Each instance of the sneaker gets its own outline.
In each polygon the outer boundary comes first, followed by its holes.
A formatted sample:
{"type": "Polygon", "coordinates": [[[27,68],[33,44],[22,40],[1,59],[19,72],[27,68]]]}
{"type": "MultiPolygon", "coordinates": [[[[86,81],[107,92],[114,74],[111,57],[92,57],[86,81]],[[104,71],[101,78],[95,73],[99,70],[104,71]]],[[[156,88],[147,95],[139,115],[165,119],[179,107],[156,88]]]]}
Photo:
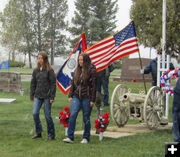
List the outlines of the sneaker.
{"type": "Polygon", "coordinates": [[[81,142],[83,144],[87,144],[88,142],[88,140],[84,138],[83,139],[81,142]]]}
{"type": "Polygon", "coordinates": [[[63,142],[69,143],[73,143],[73,142],[70,138],[66,138],[62,140],[64,141],[63,142]]]}

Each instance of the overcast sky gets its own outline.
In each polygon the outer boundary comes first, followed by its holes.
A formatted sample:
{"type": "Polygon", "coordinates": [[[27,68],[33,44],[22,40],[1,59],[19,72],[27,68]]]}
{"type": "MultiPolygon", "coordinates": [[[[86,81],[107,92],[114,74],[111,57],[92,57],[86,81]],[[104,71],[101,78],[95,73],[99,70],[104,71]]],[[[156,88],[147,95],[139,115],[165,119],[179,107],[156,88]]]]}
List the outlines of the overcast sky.
{"type": "MultiPolygon", "coordinates": [[[[131,21],[130,16],[130,9],[132,4],[132,0],[118,0],[118,7],[117,18],[116,16],[117,20],[117,26],[116,31],[120,31],[122,29],[131,21]]],[[[68,15],[68,20],[70,20],[73,15],[74,10],[74,6],[73,2],[72,4],[73,0],[68,0],[69,9],[70,11],[68,15]]],[[[140,47],[141,57],[148,58],[149,56],[149,49],[144,49],[141,45],[140,47]]],[[[5,6],[8,2],[10,0],[0,0],[0,11],[4,11],[3,10],[5,6]]],[[[151,57],[154,58],[156,53],[155,52],[153,49],[151,57]]],[[[136,57],[137,55],[138,54],[135,54],[131,55],[131,57],[136,57]]],[[[0,54],[1,56],[1,51],[0,54]]]]}

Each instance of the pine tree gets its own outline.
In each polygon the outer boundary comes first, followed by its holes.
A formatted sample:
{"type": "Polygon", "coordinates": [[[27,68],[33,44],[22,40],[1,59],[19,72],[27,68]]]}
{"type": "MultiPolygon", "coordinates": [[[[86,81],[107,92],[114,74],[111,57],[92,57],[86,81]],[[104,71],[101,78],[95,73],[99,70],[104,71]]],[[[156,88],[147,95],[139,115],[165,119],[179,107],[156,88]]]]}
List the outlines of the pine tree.
{"type": "MultiPolygon", "coordinates": [[[[74,26],[69,28],[69,31],[76,37],[79,37],[84,30],[86,34],[87,44],[90,45],[93,43],[103,39],[108,36],[111,35],[116,27],[116,20],[115,20],[117,9],[117,0],[114,1],[110,0],[103,0],[99,1],[95,0],[85,0],[87,1],[81,0],[76,0],[75,3],[76,9],[74,18],[72,18],[72,22],[74,26]]],[[[74,39],[76,40],[73,40],[73,45],[77,39],[77,38],[74,39]]]]}
{"type": "MultiPolygon", "coordinates": [[[[65,23],[65,17],[67,16],[68,10],[67,0],[60,0],[62,1],[56,0],[46,0],[45,6],[46,10],[43,14],[43,22],[44,32],[43,37],[45,41],[50,41],[50,44],[51,54],[53,50],[55,55],[65,53],[67,43],[67,39],[65,34],[64,32],[66,31],[67,27],[67,23],[65,23]]],[[[43,45],[45,46],[43,47],[47,49],[47,45],[43,45]]]]}

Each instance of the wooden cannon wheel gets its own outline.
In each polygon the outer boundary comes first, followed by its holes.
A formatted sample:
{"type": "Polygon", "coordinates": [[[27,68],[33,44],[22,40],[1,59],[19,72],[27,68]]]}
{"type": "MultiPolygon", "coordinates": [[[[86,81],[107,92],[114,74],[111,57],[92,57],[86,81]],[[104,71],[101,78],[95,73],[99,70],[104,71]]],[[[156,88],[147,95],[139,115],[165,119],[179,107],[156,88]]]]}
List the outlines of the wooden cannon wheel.
{"type": "Polygon", "coordinates": [[[147,94],[146,99],[145,97],[144,108],[144,118],[145,122],[147,125],[149,129],[157,129],[165,112],[165,101],[163,92],[160,87],[156,86],[152,86],[154,87],[151,87],[147,94]]]}
{"type": "Polygon", "coordinates": [[[117,85],[113,92],[111,99],[110,112],[111,110],[111,116],[113,120],[118,127],[120,127],[124,126],[127,122],[129,118],[129,106],[124,104],[123,102],[123,98],[124,94],[128,92],[128,89],[126,85],[118,84],[120,85],[117,85]]]}

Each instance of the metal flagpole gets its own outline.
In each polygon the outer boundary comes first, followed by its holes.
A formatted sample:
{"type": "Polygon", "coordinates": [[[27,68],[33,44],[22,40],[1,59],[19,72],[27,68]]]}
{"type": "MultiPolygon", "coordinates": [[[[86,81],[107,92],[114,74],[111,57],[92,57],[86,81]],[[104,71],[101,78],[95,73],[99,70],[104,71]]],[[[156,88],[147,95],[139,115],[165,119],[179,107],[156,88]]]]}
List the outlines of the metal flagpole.
{"type": "MultiPolygon", "coordinates": [[[[145,90],[145,94],[147,94],[147,90],[146,85],[144,74],[142,74],[144,85],[145,90]]],[[[142,65],[142,61],[139,50],[138,52],[140,64],[141,69],[143,69],[142,65]]]]}
{"type": "MultiPolygon", "coordinates": [[[[166,0],[163,0],[163,6],[162,10],[163,8],[162,15],[162,72],[163,72],[167,69],[169,69],[169,57],[167,57],[167,61],[165,57],[166,55],[166,0]],[[165,61],[166,63],[166,68],[165,65],[165,61]]],[[[166,106],[165,117],[167,120],[168,121],[169,105],[169,96],[170,95],[166,94],[166,106]]]]}

